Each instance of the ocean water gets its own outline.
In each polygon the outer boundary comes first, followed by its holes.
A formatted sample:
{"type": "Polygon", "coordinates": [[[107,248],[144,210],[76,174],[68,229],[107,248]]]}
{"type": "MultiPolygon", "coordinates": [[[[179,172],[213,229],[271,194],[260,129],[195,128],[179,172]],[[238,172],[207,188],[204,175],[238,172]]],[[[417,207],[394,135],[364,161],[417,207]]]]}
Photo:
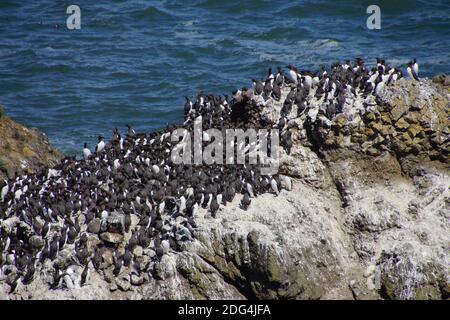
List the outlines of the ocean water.
{"type": "Polygon", "coordinates": [[[12,118],[28,126],[36,127],[46,133],[54,145],[67,154],[80,154],[84,142],[88,142],[93,150],[98,134],[109,138],[114,127],[124,130],[127,122],[139,131],[150,131],[181,120],[185,95],[193,97],[202,90],[208,93],[223,94],[250,84],[251,79],[265,76],[268,67],[285,66],[290,63],[317,71],[322,63],[328,66],[335,61],[364,57],[369,64],[377,57],[384,57],[393,65],[402,65],[414,58],[419,60],[421,77],[450,72],[450,2],[446,0],[424,1],[420,0],[345,1],[323,0],[296,1],[218,0],[171,1],[115,0],[88,1],[84,0],[0,0],[0,102],[12,118]],[[66,8],[71,4],[77,4],[81,9],[81,30],[68,30],[66,26],[66,8]],[[381,30],[368,30],[366,9],[372,3],[381,7],[381,30]]]}

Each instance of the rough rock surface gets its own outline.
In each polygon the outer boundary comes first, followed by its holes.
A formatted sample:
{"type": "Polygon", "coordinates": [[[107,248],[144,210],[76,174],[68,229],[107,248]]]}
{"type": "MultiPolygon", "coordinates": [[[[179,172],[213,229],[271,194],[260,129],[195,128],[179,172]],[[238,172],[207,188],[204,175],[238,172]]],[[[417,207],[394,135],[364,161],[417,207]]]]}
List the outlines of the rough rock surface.
{"type": "Polygon", "coordinates": [[[449,123],[450,111],[448,87],[441,86],[429,80],[424,80],[420,82],[412,82],[402,78],[393,86],[388,87],[376,100],[372,108],[368,108],[362,115],[354,114],[355,107],[349,108],[338,118],[330,124],[329,121],[317,121],[312,131],[312,141],[322,148],[329,148],[342,147],[351,148],[375,156],[379,155],[384,151],[394,151],[399,158],[411,154],[417,155],[424,154],[431,160],[439,160],[448,164],[450,149],[450,130],[449,123]]]}
{"type": "MultiPolygon", "coordinates": [[[[282,190],[279,195],[265,194],[253,199],[247,212],[239,208],[240,197],[221,209],[213,219],[205,210],[198,213],[194,241],[185,243],[184,252],[165,254],[160,262],[154,263],[152,272],[138,278],[125,267],[117,277],[111,275],[103,277],[93,271],[88,285],[81,287],[76,285],[71,289],[48,290],[52,275],[42,271],[31,285],[17,289],[14,295],[8,295],[8,285],[0,278],[0,299],[213,299],[252,299],[448,299],[450,288],[449,268],[450,228],[449,111],[449,88],[444,84],[425,80],[418,83],[402,80],[383,93],[372,112],[359,119],[350,116],[312,127],[304,126],[304,119],[291,119],[289,126],[298,134],[289,156],[280,150],[280,173],[293,177],[293,191],[282,190]]],[[[138,247],[133,252],[145,263],[155,252],[138,247]]],[[[276,119],[281,106],[274,104],[266,111],[276,119]]],[[[111,252],[104,251],[102,263],[106,266],[112,263],[111,252]]],[[[95,235],[89,242],[98,241],[95,235]]]]}
{"type": "Polygon", "coordinates": [[[31,172],[42,166],[53,166],[60,160],[62,156],[50,143],[45,135],[37,130],[27,128],[13,121],[4,115],[3,107],[0,105],[0,179],[5,177],[14,175],[15,172],[21,173],[26,172],[31,172]]]}

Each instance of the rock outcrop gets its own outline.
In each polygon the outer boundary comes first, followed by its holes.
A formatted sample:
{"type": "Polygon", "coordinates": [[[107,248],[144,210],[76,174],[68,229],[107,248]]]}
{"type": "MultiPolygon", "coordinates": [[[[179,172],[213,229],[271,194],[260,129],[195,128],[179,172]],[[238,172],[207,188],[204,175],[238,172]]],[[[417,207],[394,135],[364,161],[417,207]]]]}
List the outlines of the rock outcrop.
{"type": "MultiPolygon", "coordinates": [[[[449,266],[450,228],[449,112],[450,90],[445,81],[424,80],[419,83],[402,79],[386,89],[373,105],[372,110],[361,117],[348,112],[332,121],[320,120],[311,125],[305,115],[291,118],[288,125],[294,133],[294,144],[289,155],[280,149],[280,172],[293,179],[293,191],[282,190],[279,195],[265,194],[253,199],[248,212],[239,208],[240,197],[236,197],[232,203],[221,207],[215,219],[205,210],[199,210],[196,218],[195,241],[184,243],[182,252],[167,252],[159,262],[150,261],[155,252],[137,246],[132,253],[144,264],[151,264],[151,272],[138,276],[125,267],[116,278],[108,268],[114,260],[107,249],[103,254],[104,276],[92,271],[89,285],[78,287],[80,271],[72,274],[74,286],[68,290],[47,288],[53,276],[42,269],[32,284],[19,288],[14,294],[8,295],[9,287],[0,274],[0,299],[237,299],[448,299],[450,290],[449,266]]],[[[97,232],[87,240],[93,245],[101,238],[120,248],[121,240],[98,222],[88,226],[97,232]]],[[[281,106],[275,103],[264,107],[268,121],[277,119],[281,106]]],[[[125,240],[130,234],[123,233],[125,240]]]]}
{"type": "Polygon", "coordinates": [[[359,101],[353,101],[353,105],[347,102],[343,114],[338,115],[332,122],[324,116],[318,116],[318,120],[312,125],[311,132],[312,142],[322,149],[349,148],[374,156],[378,156],[384,151],[390,151],[395,153],[397,157],[401,158],[411,154],[416,155],[424,155],[431,160],[438,160],[449,163],[450,142],[449,138],[450,132],[449,123],[450,111],[447,88],[428,80],[417,82],[412,82],[402,78],[394,85],[383,91],[381,95],[374,99],[371,106],[359,114],[355,114],[355,110],[358,110],[359,101]]]}
{"type": "Polygon", "coordinates": [[[13,121],[5,115],[2,107],[0,105],[0,180],[8,176],[13,176],[16,172],[20,174],[24,172],[32,172],[41,167],[50,167],[56,164],[62,157],[62,156],[50,143],[47,137],[42,133],[36,129],[30,129],[13,121]]]}

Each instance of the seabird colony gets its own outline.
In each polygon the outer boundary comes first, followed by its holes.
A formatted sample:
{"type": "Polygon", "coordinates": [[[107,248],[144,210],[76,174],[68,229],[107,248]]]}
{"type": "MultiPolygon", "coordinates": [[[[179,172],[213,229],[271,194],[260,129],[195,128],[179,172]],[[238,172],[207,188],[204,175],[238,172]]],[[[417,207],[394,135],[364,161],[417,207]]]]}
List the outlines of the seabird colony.
{"type": "MultiPolygon", "coordinates": [[[[187,96],[184,108],[185,120],[181,126],[169,125],[164,130],[144,134],[136,133],[129,125],[125,137],[115,128],[111,141],[107,142],[100,135],[94,152],[84,145],[82,161],[67,156],[54,168],[43,168],[34,173],[17,176],[0,183],[0,280],[6,280],[13,292],[20,286],[31,284],[37,270],[50,270],[49,284],[51,288],[72,288],[89,284],[90,270],[118,275],[125,271],[132,275],[152,274],[154,266],[168,252],[182,250],[184,244],[195,239],[196,211],[201,207],[207,209],[213,219],[220,213],[220,207],[232,201],[236,194],[241,194],[240,206],[245,211],[251,204],[251,198],[267,192],[279,194],[282,186],[291,190],[292,184],[289,178],[261,175],[259,165],[174,165],[169,157],[174,144],[170,139],[172,130],[179,128],[193,129],[194,120],[201,115],[203,129],[216,128],[275,128],[281,130],[281,144],[289,154],[292,143],[292,136],[288,123],[290,119],[302,116],[311,124],[317,121],[331,121],[348,107],[349,101],[362,100],[362,105],[351,104],[354,113],[364,113],[384,88],[402,77],[401,69],[390,67],[383,59],[378,59],[374,68],[367,68],[360,57],[353,64],[349,61],[332,64],[330,72],[323,69],[317,73],[302,71],[290,64],[285,72],[280,67],[275,75],[270,68],[266,79],[253,80],[253,89],[244,88],[235,91],[230,102],[227,95],[222,96],[200,93],[193,103],[187,96]],[[281,100],[283,91],[287,92],[278,123],[265,119],[262,111],[269,103],[281,100]],[[148,259],[142,259],[142,251],[148,253],[148,259]],[[292,114],[294,104],[297,110],[296,114],[292,114]]],[[[418,65],[415,59],[408,64],[406,71],[410,78],[418,80],[418,65]]]]}

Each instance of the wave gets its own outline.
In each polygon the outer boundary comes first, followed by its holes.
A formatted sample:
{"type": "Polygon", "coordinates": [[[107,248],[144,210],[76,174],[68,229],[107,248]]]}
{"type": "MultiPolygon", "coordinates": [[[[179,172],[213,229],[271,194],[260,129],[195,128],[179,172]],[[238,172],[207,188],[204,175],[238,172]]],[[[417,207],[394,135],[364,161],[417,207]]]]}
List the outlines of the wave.
{"type": "Polygon", "coordinates": [[[141,20],[162,19],[170,19],[174,17],[168,12],[164,10],[159,9],[153,6],[150,6],[143,9],[137,10],[131,13],[133,17],[141,20]]]}

